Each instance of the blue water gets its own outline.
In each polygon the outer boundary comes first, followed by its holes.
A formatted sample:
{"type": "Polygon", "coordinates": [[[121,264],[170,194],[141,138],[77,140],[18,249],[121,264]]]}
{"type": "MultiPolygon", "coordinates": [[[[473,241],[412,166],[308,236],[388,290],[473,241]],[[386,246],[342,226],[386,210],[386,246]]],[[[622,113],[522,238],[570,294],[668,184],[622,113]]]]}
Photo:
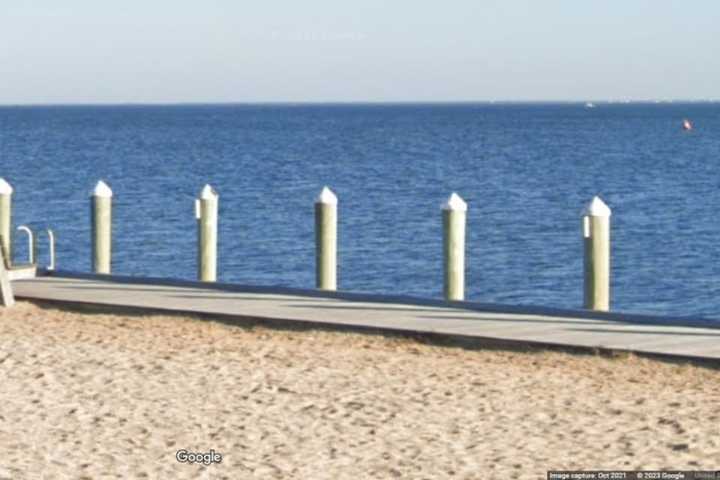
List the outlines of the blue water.
{"type": "MultiPolygon", "coordinates": [[[[0,174],[15,186],[15,223],[54,228],[58,239],[58,269],[89,271],[90,261],[88,193],[99,179],[105,179],[114,190],[114,273],[194,279],[196,235],[193,200],[205,183],[211,183],[221,195],[220,281],[312,288],[314,284],[313,200],[325,184],[339,195],[339,284],[343,290],[398,293],[439,297],[442,289],[440,204],[455,190],[468,201],[467,298],[478,301],[579,308],[582,298],[581,208],[597,193],[613,208],[612,301],[614,310],[720,317],[720,104],[601,105],[591,110],[578,105],[405,105],[0,107],[0,174]],[[679,128],[684,116],[692,119],[697,129],[686,134],[679,128]]],[[[16,240],[16,258],[25,258],[25,239],[16,240]]]]}

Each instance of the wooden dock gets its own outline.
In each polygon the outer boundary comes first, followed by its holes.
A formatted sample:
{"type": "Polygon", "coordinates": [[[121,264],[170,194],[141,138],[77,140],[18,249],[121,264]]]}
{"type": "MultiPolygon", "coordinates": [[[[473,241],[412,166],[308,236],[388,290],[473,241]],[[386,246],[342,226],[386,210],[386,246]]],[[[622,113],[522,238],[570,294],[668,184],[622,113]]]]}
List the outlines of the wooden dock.
{"type": "Polygon", "coordinates": [[[88,304],[150,309],[172,312],[217,315],[241,321],[247,319],[323,327],[426,335],[475,340],[482,344],[496,344],[502,346],[539,346],[573,349],[597,349],[720,362],[720,323],[701,319],[682,319],[544,308],[525,308],[464,302],[447,302],[428,299],[280,288],[215,284],[154,279],[62,273],[13,281],[13,288],[18,298],[76,304],[88,304]]]}

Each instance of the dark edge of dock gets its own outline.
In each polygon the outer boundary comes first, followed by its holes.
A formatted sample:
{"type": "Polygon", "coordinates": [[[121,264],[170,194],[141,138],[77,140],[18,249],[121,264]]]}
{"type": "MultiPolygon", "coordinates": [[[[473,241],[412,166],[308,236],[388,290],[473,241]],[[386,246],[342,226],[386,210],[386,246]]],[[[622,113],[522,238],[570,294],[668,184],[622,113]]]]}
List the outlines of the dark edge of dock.
{"type": "Polygon", "coordinates": [[[658,360],[675,364],[690,364],[713,369],[720,370],[720,359],[689,355],[647,352],[597,346],[588,346],[529,340],[515,340],[456,333],[449,334],[445,333],[386,328],[295,319],[274,318],[233,314],[213,313],[203,313],[191,310],[119,305],[68,300],[26,298],[19,296],[18,298],[31,302],[43,308],[60,308],[80,313],[86,313],[138,315],[160,315],[183,316],[218,322],[227,325],[246,328],[256,326],[289,331],[319,330],[329,332],[343,332],[408,339],[431,345],[469,350],[497,350],[528,353],[539,353],[545,351],[582,355],[594,355],[606,358],[624,358],[630,356],[658,360]]]}
{"type": "Polygon", "coordinates": [[[205,282],[157,277],[141,277],[118,275],[105,275],[58,270],[54,271],[40,270],[38,276],[50,276],[62,278],[115,282],[132,284],[186,288],[197,288],[228,292],[302,296],[316,298],[324,298],[358,302],[364,302],[411,305],[444,308],[454,308],[485,313],[529,315],[542,315],[555,317],[610,321],[626,323],[720,329],[720,321],[699,317],[664,316],[617,312],[603,312],[580,309],[573,309],[528,305],[521,306],[469,301],[451,301],[406,295],[391,295],[362,292],[327,291],[280,286],[264,286],[224,283],[220,282],[205,282]]]}

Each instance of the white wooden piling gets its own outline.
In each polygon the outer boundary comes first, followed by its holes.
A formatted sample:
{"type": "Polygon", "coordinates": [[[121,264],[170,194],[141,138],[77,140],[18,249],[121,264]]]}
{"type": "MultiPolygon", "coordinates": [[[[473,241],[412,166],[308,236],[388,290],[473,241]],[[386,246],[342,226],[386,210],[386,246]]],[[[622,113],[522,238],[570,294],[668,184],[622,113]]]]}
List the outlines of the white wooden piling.
{"type": "Polygon", "coordinates": [[[101,180],[96,185],[91,194],[92,252],[92,267],[94,272],[100,274],[111,274],[112,236],[112,199],[113,193],[109,186],[101,180]]]}
{"type": "Polygon", "coordinates": [[[12,201],[13,187],[4,179],[0,177],[0,243],[4,249],[7,257],[6,261],[9,266],[12,262],[12,201]]]}
{"type": "Polygon", "coordinates": [[[197,257],[198,271],[198,277],[199,281],[213,282],[217,280],[217,256],[218,234],[218,218],[219,196],[215,190],[209,185],[205,185],[200,194],[200,198],[196,200],[196,217],[198,225],[198,253],[197,257]]]}
{"type": "Polygon", "coordinates": [[[610,305],[610,223],[611,209],[596,195],[583,211],[584,274],[584,308],[599,311],[609,311],[610,305]]]}
{"type": "Polygon", "coordinates": [[[4,247],[0,247],[0,306],[7,307],[13,306],[15,302],[10,280],[6,266],[6,262],[4,252],[4,247]]]}
{"type": "Polygon", "coordinates": [[[454,192],[442,206],[443,228],[444,284],[443,290],[445,299],[449,301],[464,300],[465,268],[465,243],[467,203],[458,195],[454,192]]]}
{"type": "Polygon", "coordinates": [[[315,223],[316,245],[316,288],[323,290],[329,290],[333,291],[337,289],[337,208],[338,200],[336,195],[326,186],[322,190],[315,202],[315,223]]]}

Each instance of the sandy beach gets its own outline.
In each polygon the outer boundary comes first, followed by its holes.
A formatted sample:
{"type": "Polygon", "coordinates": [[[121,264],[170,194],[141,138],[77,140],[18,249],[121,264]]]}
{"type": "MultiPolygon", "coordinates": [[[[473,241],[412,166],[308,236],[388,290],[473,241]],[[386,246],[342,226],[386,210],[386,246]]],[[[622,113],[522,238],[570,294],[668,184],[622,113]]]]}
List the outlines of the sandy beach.
{"type": "Polygon", "coordinates": [[[21,302],[13,309],[0,309],[0,479],[200,478],[215,479],[383,479],[387,478],[446,479],[544,478],[549,469],[720,469],[720,370],[622,355],[613,358],[544,351],[519,352],[434,345],[412,339],[340,332],[272,329],[257,325],[236,326],[208,319],[92,309],[67,310],[21,302]],[[223,461],[207,465],[182,463],[176,458],[179,450],[195,453],[213,452],[223,461]]]}

